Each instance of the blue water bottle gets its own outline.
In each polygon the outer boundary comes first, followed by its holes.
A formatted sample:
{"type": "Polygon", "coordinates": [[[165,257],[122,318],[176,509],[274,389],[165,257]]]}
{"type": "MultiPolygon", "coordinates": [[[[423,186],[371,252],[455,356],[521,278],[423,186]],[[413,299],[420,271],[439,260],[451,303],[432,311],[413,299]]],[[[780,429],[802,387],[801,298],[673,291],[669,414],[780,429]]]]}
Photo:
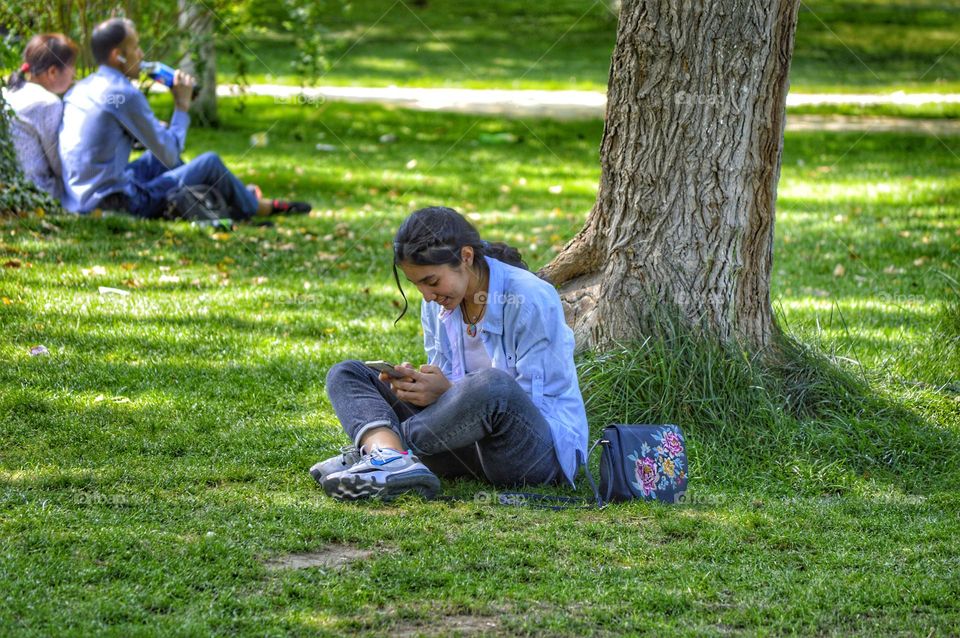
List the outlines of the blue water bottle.
{"type": "MultiPolygon", "coordinates": [[[[145,73],[148,77],[161,84],[169,88],[173,88],[175,73],[175,69],[159,61],[143,61],[140,66],[141,72],[145,73]]],[[[200,90],[200,85],[195,85],[192,92],[193,99],[195,100],[200,90]]]]}
{"type": "Polygon", "coordinates": [[[143,61],[140,66],[142,72],[152,79],[168,87],[172,88],[174,83],[175,70],[171,67],[161,62],[155,61],[143,61]]]}

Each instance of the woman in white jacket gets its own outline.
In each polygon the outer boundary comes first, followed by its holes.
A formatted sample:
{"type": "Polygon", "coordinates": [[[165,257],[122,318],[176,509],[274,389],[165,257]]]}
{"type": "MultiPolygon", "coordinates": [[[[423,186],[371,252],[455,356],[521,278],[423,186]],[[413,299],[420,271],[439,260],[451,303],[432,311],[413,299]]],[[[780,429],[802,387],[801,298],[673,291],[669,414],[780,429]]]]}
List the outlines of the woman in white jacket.
{"type": "Polygon", "coordinates": [[[15,116],[12,120],[12,135],[17,157],[25,176],[43,190],[59,200],[63,192],[61,164],[58,151],[58,138],[63,109],[61,97],[73,82],[78,46],[67,36],[57,33],[35,35],[26,46],[21,68],[11,76],[3,93],[4,100],[13,110],[15,116]]]}

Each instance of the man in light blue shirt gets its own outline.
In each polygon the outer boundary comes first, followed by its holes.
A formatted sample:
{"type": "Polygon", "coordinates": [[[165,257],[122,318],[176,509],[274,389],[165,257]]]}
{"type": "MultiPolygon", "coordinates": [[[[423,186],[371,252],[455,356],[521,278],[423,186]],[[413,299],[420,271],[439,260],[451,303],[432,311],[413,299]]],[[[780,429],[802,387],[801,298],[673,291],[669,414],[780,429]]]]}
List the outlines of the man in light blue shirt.
{"type": "Polygon", "coordinates": [[[154,115],[145,97],[130,81],[138,78],[143,55],[134,23],[124,19],[113,19],[96,26],[91,37],[92,56],[99,66],[96,72],[76,84],[64,97],[64,111],[59,138],[59,146],[63,167],[64,192],[63,205],[69,212],[88,213],[97,208],[120,208],[140,217],[153,218],[160,216],[167,205],[167,194],[185,185],[212,185],[222,194],[235,219],[248,219],[257,214],[310,212],[309,204],[262,199],[256,186],[246,187],[225,166],[216,153],[205,153],[187,163],[180,161],[190,120],[188,113],[194,86],[193,78],[177,69],[173,85],[174,111],[168,127],[163,126],[154,115]],[[130,164],[129,159],[134,141],[140,142],[146,150],[142,157],[130,164]]]}

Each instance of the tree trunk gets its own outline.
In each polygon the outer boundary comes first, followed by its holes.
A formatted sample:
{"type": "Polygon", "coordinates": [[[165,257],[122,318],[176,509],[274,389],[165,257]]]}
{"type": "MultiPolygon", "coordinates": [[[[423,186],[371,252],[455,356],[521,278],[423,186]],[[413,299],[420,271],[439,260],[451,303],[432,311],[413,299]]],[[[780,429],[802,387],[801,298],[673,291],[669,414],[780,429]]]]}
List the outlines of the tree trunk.
{"type": "Polygon", "coordinates": [[[799,0],[625,0],[622,5],[616,45],[610,72],[605,128],[601,145],[601,175],[597,200],[583,229],[540,274],[558,286],[580,348],[602,347],[654,331],[665,314],[675,314],[687,325],[725,342],[735,341],[754,351],[769,345],[776,330],[769,298],[776,194],[781,158],[789,71],[799,0]]]}
{"type": "Polygon", "coordinates": [[[181,61],[180,66],[184,71],[196,77],[201,89],[190,109],[191,117],[198,121],[201,125],[214,126],[219,123],[217,108],[216,83],[216,61],[213,28],[213,15],[206,6],[193,0],[178,0],[179,12],[178,22],[182,33],[187,34],[188,42],[187,50],[181,61]]]}

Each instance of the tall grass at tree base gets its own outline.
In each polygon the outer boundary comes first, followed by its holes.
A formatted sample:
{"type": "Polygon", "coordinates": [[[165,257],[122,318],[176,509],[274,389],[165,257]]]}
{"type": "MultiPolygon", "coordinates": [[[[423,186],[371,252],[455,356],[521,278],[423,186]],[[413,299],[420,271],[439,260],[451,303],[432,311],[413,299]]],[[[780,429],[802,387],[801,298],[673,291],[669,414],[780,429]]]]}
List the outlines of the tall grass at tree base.
{"type": "Polygon", "coordinates": [[[960,439],[956,432],[925,418],[883,388],[789,335],[779,336],[774,348],[762,357],[673,326],[661,334],[598,353],[586,353],[579,361],[581,384],[594,436],[608,423],[675,423],[683,429],[689,448],[691,489],[735,489],[804,496],[950,490],[960,488],[960,439]]]}

